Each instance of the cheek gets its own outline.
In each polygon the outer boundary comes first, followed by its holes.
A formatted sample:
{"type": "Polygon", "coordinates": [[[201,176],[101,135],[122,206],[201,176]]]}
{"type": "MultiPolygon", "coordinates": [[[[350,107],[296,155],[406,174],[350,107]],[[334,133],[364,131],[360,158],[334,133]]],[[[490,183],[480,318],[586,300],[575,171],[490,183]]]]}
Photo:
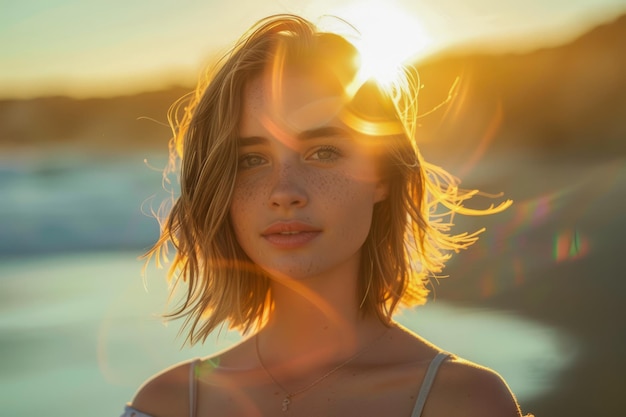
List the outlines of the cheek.
{"type": "Polygon", "coordinates": [[[371,225],[371,221],[373,209],[373,197],[374,187],[373,183],[366,180],[361,176],[357,177],[344,172],[343,174],[327,178],[319,183],[319,191],[325,196],[322,200],[324,205],[323,209],[327,212],[329,217],[335,217],[336,221],[339,221],[339,231],[344,238],[364,238],[367,234],[371,225]]]}
{"type": "Polygon", "coordinates": [[[230,208],[230,216],[237,235],[243,229],[245,229],[247,224],[249,223],[261,201],[261,191],[260,187],[251,181],[243,179],[236,182],[230,208]]]}
{"type": "Polygon", "coordinates": [[[342,210],[346,205],[350,205],[356,195],[355,189],[356,181],[345,172],[341,171],[322,171],[302,176],[302,185],[307,191],[309,199],[309,204],[322,210],[329,215],[342,210]]]}

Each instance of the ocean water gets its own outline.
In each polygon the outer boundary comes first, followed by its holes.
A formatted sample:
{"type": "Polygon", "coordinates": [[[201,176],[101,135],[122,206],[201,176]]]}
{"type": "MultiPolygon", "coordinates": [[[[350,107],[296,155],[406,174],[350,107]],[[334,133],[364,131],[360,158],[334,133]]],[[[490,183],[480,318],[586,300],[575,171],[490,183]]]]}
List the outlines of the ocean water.
{"type": "Polygon", "coordinates": [[[157,207],[159,202],[168,195],[161,189],[161,177],[158,171],[164,166],[165,156],[147,156],[142,154],[105,157],[63,154],[45,156],[25,154],[0,156],[0,257],[101,250],[144,247],[158,234],[158,228],[153,218],[149,216],[151,206],[157,207]]]}
{"type": "MultiPolygon", "coordinates": [[[[168,195],[161,188],[160,170],[166,159],[161,155],[133,155],[100,157],[6,155],[0,158],[0,405],[6,416],[116,416],[143,380],[160,369],[180,361],[221,350],[240,340],[238,334],[224,333],[201,346],[180,349],[183,339],[177,336],[178,323],[164,324],[157,315],[163,311],[168,296],[163,271],[151,268],[144,283],[138,256],[159,234],[155,220],[146,214],[168,195]]],[[[524,184],[548,186],[557,191],[538,193],[522,190],[529,197],[512,211],[504,232],[511,238],[504,244],[497,239],[482,250],[499,251],[496,263],[505,275],[510,265],[505,251],[520,252],[518,269],[531,276],[546,265],[600,252],[593,249],[609,245],[621,234],[614,220],[624,211],[615,202],[626,186],[624,161],[595,166],[567,188],[561,186],[573,169],[552,169],[544,181],[540,170],[526,171],[524,184]],[[555,230],[563,230],[552,239],[548,221],[560,222],[555,230]],[[533,243],[532,228],[542,240],[533,243]]],[[[399,315],[398,321],[447,350],[498,370],[522,402],[549,393],[557,378],[577,360],[579,343],[562,330],[501,311],[461,308],[438,301],[399,315]]],[[[498,180],[515,182],[517,171],[508,165],[508,175],[500,175],[498,180]]],[[[473,172],[475,177],[488,176],[487,170],[473,172]]],[[[488,282],[483,290],[489,293],[494,286],[488,282]]]]}

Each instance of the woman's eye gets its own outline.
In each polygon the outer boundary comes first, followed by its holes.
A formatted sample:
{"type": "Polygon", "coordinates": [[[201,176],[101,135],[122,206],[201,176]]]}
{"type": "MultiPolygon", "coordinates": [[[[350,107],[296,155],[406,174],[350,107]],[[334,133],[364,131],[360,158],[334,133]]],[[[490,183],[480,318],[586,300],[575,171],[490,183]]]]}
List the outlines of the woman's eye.
{"type": "Polygon", "coordinates": [[[310,159],[317,161],[321,161],[326,162],[333,161],[337,159],[341,156],[340,150],[333,146],[326,146],[318,149],[311,155],[310,159]]]}
{"type": "Polygon", "coordinates": [[[243,155],[239,160],[239,166],[244,169],[257,167],[267,162],[266,159],[259,155],[253,154],[249,154],[247,155],[243,155]]]}

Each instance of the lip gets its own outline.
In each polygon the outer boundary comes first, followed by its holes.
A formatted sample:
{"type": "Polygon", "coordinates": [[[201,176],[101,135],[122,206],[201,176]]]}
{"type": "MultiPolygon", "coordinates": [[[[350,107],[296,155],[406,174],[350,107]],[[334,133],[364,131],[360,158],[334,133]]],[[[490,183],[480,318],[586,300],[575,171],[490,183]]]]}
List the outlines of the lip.
{"type": "Polygon", "coordinates": [[[265,236],[275,234],[287,233],[294,232],[320,232],[321,230],[309,224],[303,222],[297,221],[277,221],[268,226],[260,235],[265,236]]]}
{"type": "Polygon", "coordinates": [[[309,224],[297,221],[278,221],[268,226],[261,234],[264,239],[274,246],[281,249],[295,249],[306,245],[320,235],[322,230],[309,224]]]}

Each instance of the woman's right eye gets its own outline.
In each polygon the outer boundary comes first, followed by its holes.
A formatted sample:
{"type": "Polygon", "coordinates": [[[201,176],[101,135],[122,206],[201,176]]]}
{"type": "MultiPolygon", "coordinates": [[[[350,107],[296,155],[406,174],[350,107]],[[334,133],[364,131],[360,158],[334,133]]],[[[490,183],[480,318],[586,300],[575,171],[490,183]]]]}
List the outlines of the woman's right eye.
{"type": "Polygon", "coordinates": [[[247,154],[239,157],[239,166],[241,169],[245,169],[257,167],[262,165],[268,161],[265,158],[257,154],[247,154]]]}

